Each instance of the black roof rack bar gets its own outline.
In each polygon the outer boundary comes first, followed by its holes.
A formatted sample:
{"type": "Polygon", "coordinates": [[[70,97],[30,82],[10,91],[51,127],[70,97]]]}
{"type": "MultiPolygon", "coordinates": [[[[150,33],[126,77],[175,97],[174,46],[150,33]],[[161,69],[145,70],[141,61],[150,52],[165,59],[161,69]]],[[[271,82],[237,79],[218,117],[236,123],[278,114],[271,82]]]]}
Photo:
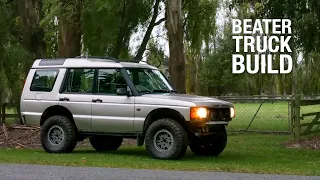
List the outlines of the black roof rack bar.
{"type": "Polygon", "coordinates": [[[136,59],[118,59],[122,62],[126,62],[135,63],[139,63],[140,61],[136,59]]]}
{"type": "Polygon", "coordinates": [[[113,57],[107,56],[76,56],[76,58],[88,58],[103,59],[107,59],[112,60],[118,63],[121,62],[119,60],[113,57]]]}

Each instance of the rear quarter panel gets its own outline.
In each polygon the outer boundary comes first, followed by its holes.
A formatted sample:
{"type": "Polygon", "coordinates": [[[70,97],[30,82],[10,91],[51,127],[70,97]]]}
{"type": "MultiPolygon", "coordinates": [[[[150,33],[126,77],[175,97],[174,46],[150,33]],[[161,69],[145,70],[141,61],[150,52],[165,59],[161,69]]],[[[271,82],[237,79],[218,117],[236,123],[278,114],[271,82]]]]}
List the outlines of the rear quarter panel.
{"type": "Polygon", "coordinates": [[[51,92],[34,91],[30,91],[30,86],[34,75],[37,69],[31,69],[27,77],[23,90],[20,103],[21,113],[22,117],[24,117],[25,123],[27,125],[40,126],[40,122],[41,116],[45,110],[49,107],[54,105],[58,105],[59,101],[59,93],[60,85],[64,76],[65,72],[65,69],[59,69],[59,72],[52,90],[51,92]]]}

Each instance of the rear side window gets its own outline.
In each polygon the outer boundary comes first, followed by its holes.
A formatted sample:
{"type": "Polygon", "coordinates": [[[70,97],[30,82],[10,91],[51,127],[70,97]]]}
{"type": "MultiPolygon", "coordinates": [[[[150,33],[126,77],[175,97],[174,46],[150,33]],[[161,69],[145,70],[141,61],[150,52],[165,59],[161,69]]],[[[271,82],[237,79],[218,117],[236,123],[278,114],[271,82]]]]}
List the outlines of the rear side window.
{"type": "Polygon", "coordinates": [[[60,72],[57,70],[36,70],[30,87],[30,91],[39,91],[48,92],[52,91],[54,85],[58,74],[60,72]]]}
{"type": "Polygon", "coordinates": [[[94,69],[69,69],[69,71],[64,85],[62,91],[62,93],[92,93],[93,83],[94,73],[94,69]]]}

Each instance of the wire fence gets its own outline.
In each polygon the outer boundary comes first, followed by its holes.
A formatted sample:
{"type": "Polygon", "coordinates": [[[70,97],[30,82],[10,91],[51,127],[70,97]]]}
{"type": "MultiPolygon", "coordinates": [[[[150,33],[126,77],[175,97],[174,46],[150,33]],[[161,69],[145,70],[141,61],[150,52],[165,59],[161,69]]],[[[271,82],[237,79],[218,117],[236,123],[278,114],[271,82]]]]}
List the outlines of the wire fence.
{"type": "Polygon", "coordinates": [[[217,98],[225,100],[234,104],[236,111],[236,116],[229,125],[228,128],[229,131],[254,132],[258,132],[290,133],[291,131],[291,100],[282,98],[278,99],[270,98],[241,97],[217,97],[217,98]]]}
{"type": "MultiPolygon", "coordinates": [[[[293,122],[291,114],[292,112],[291,108],[292,106],[293,100],[291,96],[231,96],[218,96],[214,98],[225,100],[234,104],[236,111],[236,116],[228,126],[228,131],[235,132],[248,132],[271,133],[285,133],[289,134],[293,132],[293,122]]],[[[312,106],[301,106],[301,114],[307,113],[318,112],[320,111],[320,105],[314,105],[312,106]]],[[[301,123],[307,123],[312,122],[315,116],[304,117],[301,121],[301,123]]],[[[314,99],[319,97],[305,97],[302,99],[314,99]]]]}
{"type": "MultiPolygon", "coordinates": [[[[292,96],[223,96],[218,96],[214,98],[216,98],[230,102],[234,104],[236,111],[236,117],[232,120],[228,126],[228,131],[235,132],[247,132],[270,133],[284,133],[289,134],[293,133],[293,128],[292,107],[293,100],[292,96]]],[[[15,123],[19,123],[18,115],[15,110],[12,104],[9,108],[8,104],[5,109],[0,104],[0,122],[15,123]]],[[[320,112],[320,104],[317,104],[309,106],[300,106],[300,114],[302,115],[300,121],[302,123],[311,123],[315,118],[317,114],[310,116],[303,116],[303,114],[320,112]]],[[[303,97],[304,100],[320,99],[320,97],[303,97]]],[[[320,129],[320,124],[317,124],[313,129],[320,129]]]]}

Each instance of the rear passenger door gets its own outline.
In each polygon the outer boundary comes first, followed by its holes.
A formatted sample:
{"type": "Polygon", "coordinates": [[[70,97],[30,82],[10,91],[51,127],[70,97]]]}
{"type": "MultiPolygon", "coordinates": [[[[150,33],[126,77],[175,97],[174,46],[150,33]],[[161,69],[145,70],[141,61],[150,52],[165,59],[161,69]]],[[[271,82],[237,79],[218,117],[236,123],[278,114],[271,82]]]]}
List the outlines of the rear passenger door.
{"type": "Polygon", "coordinates": [[[85,68],[87,69],[79,68],[73,69],[68,69],[65,77],[63,85],[60,91],[59,104],[65,107],[70,110],[73,115],[76,124],[79,131],[91,131],[92,127],[91,126],[92,104],[92,95],[93,85],[94,73],[95,69],[85,68]]]}
{"type": "Polygon", "coordinates": [[[97,78],[95,91],[97,91],[93,94],[92,115],[92,130],[98,132],[131,133],[133,132],[134,112],[134,97],[129,97],[125,95],[117,95],[117,88],[125,88],[128,90],[130,90],[120,70],[121,69],[97,69],[97,78]]]}

